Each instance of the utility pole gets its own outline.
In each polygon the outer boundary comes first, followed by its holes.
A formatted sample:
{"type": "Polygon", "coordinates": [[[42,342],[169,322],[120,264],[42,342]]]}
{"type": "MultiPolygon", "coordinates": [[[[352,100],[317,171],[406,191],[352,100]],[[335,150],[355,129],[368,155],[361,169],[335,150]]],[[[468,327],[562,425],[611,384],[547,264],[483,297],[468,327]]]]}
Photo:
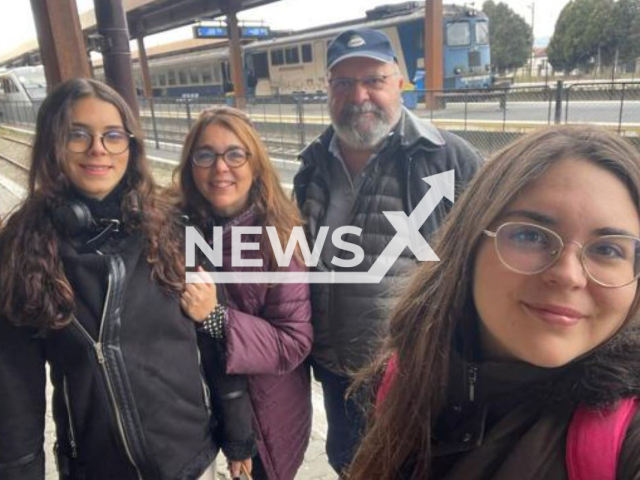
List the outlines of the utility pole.
{"type": "Polygon", "coordinates": [[[533,1],[529,7],[531,10],[531,22],[532,40],[530,56],[530,78],[533,79],[533,72],[535,55],[534,51],[535,39],[534,27],[535,23],[534,24],[535,18],[535,1],[533,1]]]}

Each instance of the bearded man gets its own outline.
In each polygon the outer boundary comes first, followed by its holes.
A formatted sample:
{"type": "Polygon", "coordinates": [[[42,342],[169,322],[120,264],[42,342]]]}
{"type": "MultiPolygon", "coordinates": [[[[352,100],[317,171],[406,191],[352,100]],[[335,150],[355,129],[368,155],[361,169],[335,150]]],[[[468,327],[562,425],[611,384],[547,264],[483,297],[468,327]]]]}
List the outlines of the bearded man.
{"type": "MultiPolygon", "coordinates": [[[[368,271],[397,232],[383,213],[397,211],[409,215],[430,188],[422,178],[454,169],[456,193],[472,178],[481,163],[479,155],[462,138],[437,129],[402,106],[403,77],[389,38],[383,32],[367,29],[354,29],[343,32],[330,43],[327,52],[328,99],[332,125],[300,153],[301,167],[294,180],[294,192],[305,221],[310,245],[324,241],[316,270],[325,272],[368,271]],[[339,249],[332,240],[333,231],[342,226],[358,226],[360,234],[341,235],[344,241],[359,246],[365,258],[355,266],[353,249],[339,249]]],[[[341,476],[350,463],[360,438],[365,421],[357,401],[345,397],[351,374],[368,364],[385,332],[388,310],[398,293],[397,280],[418,263],[409,247],[405,249],[380,283],[311,284],[314,332],[312,363],[316,379],[322,384],[328,424],[327,452],[330,464],[341,476]]],[[[440,224],[453,204],[443,198],[418,231],[427,240],[440,224]]]]}

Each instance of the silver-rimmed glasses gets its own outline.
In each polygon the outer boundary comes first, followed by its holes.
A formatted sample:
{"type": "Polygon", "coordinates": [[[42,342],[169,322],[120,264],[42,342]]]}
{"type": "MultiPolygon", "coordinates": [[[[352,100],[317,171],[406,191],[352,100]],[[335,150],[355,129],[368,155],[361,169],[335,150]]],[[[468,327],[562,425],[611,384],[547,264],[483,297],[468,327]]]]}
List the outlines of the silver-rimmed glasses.
{"type": "MultiPolygon", "coordinates": [[[[517,273],[528,275],[540,273],[551,267],[560,257],[566,245],[557,233],[545,227],[524,222],[505,222],[494,231],[484,230],[484,234],[493,238],[497,255],[501,262],[509,269],[517,273]]],[[[586,274],[594,282],[605,287],[616,288],[631,284],[640,277],[640,238],[624,235],[603,235],[590,240],[583,245],[575,241],[568,243],[578,245],[581,249],[580,260],[586,274]]]]}
{"type": "Polygon", "coordinates": [[[353,78],[337,77],[328,79],[329,86],[334,93],[339,94],[343,94],[351,91],[358,83],[362,83],[363,87],[371,91],[378,91],[384,89],[387,83],[387,79],[396,75],[394,72],[393,74],[371,75],[361,78],[353,78]]]}
{"type": "Polygon", "coordinates": [[[217,160],[220,156],[229,168],[238,168],[244,165],[250,156],[250,153],[241,148],[234,147],[229,149],[222,153],[218,153],[208,148],[197,149],[192,156],[192,161],[197,167],[208,168],[214,165],[217,160]]]}

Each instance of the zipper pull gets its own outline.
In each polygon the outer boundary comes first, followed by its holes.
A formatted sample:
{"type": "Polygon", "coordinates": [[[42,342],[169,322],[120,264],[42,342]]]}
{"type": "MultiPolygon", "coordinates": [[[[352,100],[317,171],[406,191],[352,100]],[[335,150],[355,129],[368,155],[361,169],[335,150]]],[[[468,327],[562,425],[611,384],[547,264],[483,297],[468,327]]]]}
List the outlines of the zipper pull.
{"type": "Polygon", "coordinates": [[[76,459],[78,458],[77,449],[77,445],[75,441],[74,440],[70,440],[71,454],[72,458],[76,459]]]}
{"type": "Polygon", "coordinates": [[[104,364],[105,360],[102,348],[102,344],[101,342],[97,342],[94,346],[96,353],[98,361],[100,364],[104,364]]]}
{"type": "Polygon", "coordinates": [[[468,373],[469,395],[470,401],[473,402],[475,401],[475,386],[477,382],[478,368],[474,363],[470,363],[468,367],[468,373]]]}

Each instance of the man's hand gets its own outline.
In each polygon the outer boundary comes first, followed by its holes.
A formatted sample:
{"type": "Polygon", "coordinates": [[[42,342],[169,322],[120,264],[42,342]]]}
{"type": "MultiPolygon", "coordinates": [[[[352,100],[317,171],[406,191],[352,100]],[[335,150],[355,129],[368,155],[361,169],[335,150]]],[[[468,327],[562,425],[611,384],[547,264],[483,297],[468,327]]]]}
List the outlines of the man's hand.
{"type": "MultiPolygon", "coordinates": [[[[200,323],[205,320],[211,311],[215,308],[218,303],[217,298],[217,291],[214,283],[187,283],[182,294],[180,304],[185,313],[195,321],[200,323]]],[[[197,272],[204,278],[208,279],[207,274],[200,265],[197,272]]]]}
{"type": "Polygon", "coordinates": [[[229,461],[228,466],[232,479],[240,478],[241,474],[244,474],[249,479],[252,471],[252,460],[253,459],[249,458],[241,461],[229,461]]]}

